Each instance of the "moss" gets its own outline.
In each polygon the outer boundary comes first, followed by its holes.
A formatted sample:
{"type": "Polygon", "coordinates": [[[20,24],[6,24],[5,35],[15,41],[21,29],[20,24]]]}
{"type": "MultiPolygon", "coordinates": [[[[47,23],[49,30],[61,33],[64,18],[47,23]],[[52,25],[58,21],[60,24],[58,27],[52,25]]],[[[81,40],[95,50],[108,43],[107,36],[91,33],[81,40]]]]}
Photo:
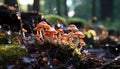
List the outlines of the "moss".
{"type": "Polygon", "coordinates": [[[59,21],[62,25],[63,24],[67,25],[66,19],[60,16],[51,14],[52,15],[45,15],[45,17],[46,19],[54,24],[58,23],[59,21]]]}
{"type": "Polygon", "coordinates": [[[12,39],[11,40],[11,44],[18,44],[15,39],[18,38],[18,35],[14,35],[14,34],[9,37],[7,33],[5,31],[4,33],[0,33],[0,44],[8,44],[8,38],[12,39]]]}
{"type": "Polygon", "coordinates": [[[6,45],[3,44],[3,46],[1,43],[0,48],[0,65],[5,65],[14,64],[18,61],[16,60],[19,59],[19,58],[27,56],[27,54],[25,50],[23,49],[18,45],[9,45],[7,48],[6,45]]]}
{"type": "Polygon", "coordinates": [[[0,33],[0,44],[6,44],[7,43],[7,39],[6,35],[7,37],[6,33],[2,33],[1,35],[0,33]]]}
{"type": "Polygon", "coordinates": [[[68,24],[74,24],[79,27],[84,27],[88,26],[87,23],[87,21],[83,19],[79,18],[68,18],[67,20],[68,24]]]}

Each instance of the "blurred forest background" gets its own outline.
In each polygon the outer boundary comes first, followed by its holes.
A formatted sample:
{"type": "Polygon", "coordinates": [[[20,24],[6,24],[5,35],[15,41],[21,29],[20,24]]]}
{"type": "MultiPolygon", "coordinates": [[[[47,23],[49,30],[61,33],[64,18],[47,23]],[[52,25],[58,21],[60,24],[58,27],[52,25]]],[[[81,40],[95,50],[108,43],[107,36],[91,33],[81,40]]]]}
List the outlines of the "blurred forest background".
{"type": "Polygon", "coordinates": [[[66,18],[69,17],[75,17],[79,18],[84,19],[87,21],[92,20],[94,25],[95,24],[106,26],[105,27],[105,28],[110,29],[116,30],[120,32],[119,29],[120,31],[119,25],[120,27],[120,18],[119,20],[120,16],[120,7],[119,9],[120,4],[120,0],[0,0],[0,4],[3,4],[4,3],[8,5],[17,7],[18,8],[17,4],[19,4],[19,8],[23,11],[25,12],[32,11],[34,10],[44,14],[46,15],[49,14],[55,14],[66,18]],[[96,21],[93,21],[94,20],[96,21]]]}

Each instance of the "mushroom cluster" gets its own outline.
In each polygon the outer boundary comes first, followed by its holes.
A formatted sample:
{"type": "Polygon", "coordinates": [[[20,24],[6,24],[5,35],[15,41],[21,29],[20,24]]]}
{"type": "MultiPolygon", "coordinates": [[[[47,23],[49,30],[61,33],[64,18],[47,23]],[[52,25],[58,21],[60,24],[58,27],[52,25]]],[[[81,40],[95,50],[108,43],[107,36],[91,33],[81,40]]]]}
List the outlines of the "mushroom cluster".
{"type": "MultiPolygon", "coordinates": [[[[68,45],[73,47],[74,48],[81,47],[85,46],[85,43],[83,39],[85,36],[80,30],[79,32],[79,29],[74,25],[73,24],[69,25],[67,29],[69,32],[67,33],[64,32],[63,29],[59,28],[60,29],[55,29],[55,28],[50,26],[50,25],[43,21],[39,23],[38,23],[34,29],[34,30],[36,33],[35,34],[35,38],[36,40],[41,42],[43,44],[45,42],[47,42],[52,43],[58,45],[56,44],[63,45],[68,45]]],[[[27,30],[23,29],[22,30],[24,38],[25,36],[25,32],[27,32],[27,30]]]]}
{"type": "Polygon", "coordinates": [[[51,67],[51,65],[55,66],[59,64],[59,63],[62,64],[66,64],[64,65],[68,64],[65,62],[73,62],[72,65],[73,63],[74,65],[74,61],[78,60],[80,60],[76,62],[78,62],[78,64],[80,64],[79,62],[81,59],[79,58],[83,55],[82,51],[82,47],[86,45],[83,39],[86,36],[80,31],[79,30],[75,25],[72,25],[74,24],[68,26],[67,31],[68,31],[66,34],[62,28],[56,29],[45,22],[43,21],[39,23],[38,23],[34,29],[32,30],[34,30],[34,34],[31,36],[25,36],[25,32],[27,32],[27,30],[23,29],[22,30],[23,34],[24,42],[22,42],[26,47],[27,49],[28,47],[28,51],[32,51],[31,49],[35,48],[34,52],[35,51],[38,50],[40,55],[39,56],[37,60],[38,60],[38,64],[39,63],[45,67],[46,67],[47,64],[47,67],[51,67]],[[74,60],[75,55],[77,55],[75,59],[74,60]],[[60,50],[63,48],[65,50],[60,50]],[[67,59],[64,59],[65,58],[67,59]]]}
{"type": "Polygon", "coordinates": [[[85,37],[85,36],[82,32],[81,33],[75,25],[73,25],[73,24],[68,26],[68,29],[69,33],[66,33],[62,30],[64,29],[59,28],[61,29],[56,29],[53,27],[52,27],[45,22],[44,21],[39,23],[38,23],[36,27],[34,29],[36,32],[35,38],[40,41],[45,41],[50,42],[56,44],[66,45],[70,45],[76,47],[81,46],[85,46],[85,42],[81,39],[85,37]],[[76,39],[78,40],[75,40],[76,39]]]}

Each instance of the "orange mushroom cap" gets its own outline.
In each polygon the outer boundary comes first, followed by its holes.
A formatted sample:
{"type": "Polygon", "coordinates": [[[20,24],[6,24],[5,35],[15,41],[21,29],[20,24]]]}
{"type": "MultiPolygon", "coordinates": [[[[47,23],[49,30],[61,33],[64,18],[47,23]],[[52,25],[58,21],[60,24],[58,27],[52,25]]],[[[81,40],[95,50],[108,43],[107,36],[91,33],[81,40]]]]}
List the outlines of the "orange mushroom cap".
{"type": "Polygon", "coordinates": [[[73,37],[74,35],[74,33],[73,32],[69,32],[68,35],[68,37],[73,37]]]}
{"type": "Polygon", "coordinates": [[[60,34],[64,34],[64,33],[63,29],[59,29],[57,30],[60,34]]]}
{"type": "Polygon", "coordinates": [[[36,27],[32,30],[37,30],[37,27],[36,27]]]}
{"type": "Polygon", "coordinates": [[[35,38],[40,39],[38,38],[42,38],[42,35],[38,34],[36,34],[35,38]]]}
{"type": "Polygon", "coordinates": [[[80,46],[85,46],[86,45],[84,41],[82,41],[81,43],[80,41],[80,46]]]}
{"type": "Polygon", "coordinates": [[[69,35],[65,33],[64,35],[63,33],[63,37],[67,37],[69,35]]]}
{"type": "Polygon", "coordinates": [[[41,31],[43,29],[40,27],[35,27],[34,30],[41,31]]]}
{"type": "Polygon", "coordinates": [[[43,24],[39,23],[38,25],[37,23],[37,27],[43,27],[43,24]]]}
{"type": "Polygon", "coordinates": [[[72,25],[69,25],[68,30],[73,31],[78,30],[78,29],[74,24],[70,24],[72,25]]]}
{"type": "Polygon", "coordinates": [[[27,29],[26,31],[23,27],[22,32],[27,32],[27,29]]]}
{"type": "Polygon", "coordinates": [[[80,38],[84,38],[86,36],[81,32],[79,31],[74,33],[75,36],[80,38]]]}
{"type": "Polygon", "coordinates": [[[43,26],[45,27],[44,28],[48,30],[52,27],[51,26],[47,24],[43,26]]]}
{"type": "Polygon", "coordinates": [[[52,34],[57,34],[59,32],[55,31],[51,31],[52,34]]]}
{"type": "Polygon", "coordinates": [[[50,28],[52,29],[48,30],[51,34],[57,34],[58,33],[54,28],[50,28]]]}
{"type": "Polygon", "coordinates": [[[58,38],[61,40],[65,40],[65,38],[61,36],[61,37],[58,38]]]}
{"type": "Polygon", "coordinates": [[[55,40],[59,39],[58,38],[57,35],[54,35],[53,38],[55,40]]]}
{"type": "Polygon", "coordinates": [[[42,27],[43,28],[46,24],[47,26],[47,23],[43,21],[39,23],[38,22],[37,27],[42,27]]]}
{"type": "Polygon", "coordinates": [[[49,36],[50,34],[50,32],[48,31],[46,31],[44,32],[46,36],[49,36]]]}

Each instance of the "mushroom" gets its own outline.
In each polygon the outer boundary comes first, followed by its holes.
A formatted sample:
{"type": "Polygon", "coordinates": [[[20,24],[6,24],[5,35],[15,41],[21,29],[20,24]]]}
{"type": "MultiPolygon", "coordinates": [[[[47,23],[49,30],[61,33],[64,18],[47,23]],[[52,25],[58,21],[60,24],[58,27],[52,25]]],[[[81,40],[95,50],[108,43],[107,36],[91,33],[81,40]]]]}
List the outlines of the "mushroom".
{"type": "Polygon", "coordinates": [[[63,29],[59,29],[57,30],[59,34],[59,37],[64,34],[64,33],[63,29]]]}
{"type": "Polygon", "coordinates": [[[62,36],[58,37],[59,41],[58,40],[58,44],[63,44],[63,41],[66,39],[62,36]]]}
{"type": "Polygon", "coordinates": [[[58,39],[57,35],[54,35],[53,38],[55,45],[58,41],[58,39]]]}
{"type": "Polygon", "coordinates": [[[80,42],[80,46],[79,50],[81,51],[83,46],[85,46],[86,45],[84,41],[82,41],[80,42]]]}
{"type": "Polygon", "coordinates": [[[77,37],[76,43],[76,47],[77,47],[80,41],[80,39],[84,38],[85,36],[82,32],[78,31],[79,32],[75,32],[74,35],[76,37],[77,37]]]}
{"type": "Polygon", "coordinates": [[[36,33],[35,38],[38,39],[42,38],[42,35],[41,34],[37,34],[36,33]]]}
{"type": "Polygon", "coordinates": [[[58,32],[53,28],[52,28],[49,30],[51,34],[57,34],[58,32]]]}
{"type": "Polygon", "coordinates": [[[49,37],[52,43],[53,41],[53,39],[54,35],[58,33],[54,28],[51,28],[48,30],[44,32],[49,32],[50,36],[49,34],[49,37]]]}
{"type": "Polygon", "coordinates": [[[25,32],[27,32],[27,29],[26,31],[23,27],[22,29],[22,33],[24,38],[25,38],[25,32]]]}
{"type": "Polygon", "coordinates": [[[47,23],[43,21],[39,23],[38,22],[37,27],[44,28],[45,25],[47,25],[47,23]]]}
{"type": "Polygon", "coordinates": [[[47,24],[45,25],[44,26],[45,30],[50,30],[51,26],[47,24]]]}
{"type": "Polygon", "coordinates": [[[36,27],[33,29],[37,31],[37,33],[35,37],[36,39],[40,40],[40,37],[43,41],[43,36],[41,30],[44,29],[40,27],[36,27]]]}
{"type": "Polygon", "coordinates": [[[82,39],[83,38],[85,38],[85,36],[82,32],[78,31],[74,33],[75,36],[82,39]]]}
{"type": "Polygon", "coordinates": [[[79,29],[73,24],[69,25],[68,28],[69,32],[70,30],[69,35],[69,43],[72,45],[74,45],[73,40],[74,31],[77,31],[79,29]]]}
{"type": "Polygon", "coordinates": [[[48,57],[43,57],[42,61],[46,64],[48,61],[48,57]]]}
{"type": "Polygon", "coordinates": [[[45,57],[46,56],[46,52],[42,51],[40,54],[41,57],[45,57]]]}
{"type": "Polygon", "coordinates": [[[40,27],[35,27],[34,30],[37,30],[37,34],[38,34],[42,35],[41,30],[43,29],[40,27]]]}
{"type": "Polygon", "coordinates": [[[72,24],[68,26],[68,30],[73,32],[79,29],[73,24],[72,24]]]}
{"type": "Polygon", "coordinates": [[[38,22],[37,27],[41,27],[42,28],[46,25],[48,24],[44,21],[43,21],[39,23],[38,22]]]}
{"type": "Polygon", "coordinates": [[[51,33],[48,31],[44,31],[44,37],[45,35],[44,40],[44,41],[49,42],[51,41],[50,38],[51,33]]]}
{"type": "Polygon", "coordinates": [[[43,28],[44,28],[43,33],[43,37],[46,38],[45,34],[45,30],[46,31],[51,29],[51,26],[47,24],[45,24],[43,28]]]}
{"type": "Polygon", "coordinates": [[[68,41],[70,45],[74,46],[73,39],[74,33],[73,32],[69,32],[68,35],[68,41]]]}
{"type": "Polygon", "coordinates": [[[45,36],[44,30],[45,28],[45,31],[50,29],[52,27],[49,25],[44,21],[43,21],[41,22],[38,24],[37,23],[37,27],[44,28],[40,31],[42,31],[42,34],[44,38],[45,36]]]}
{"type": "Polygon", "coordinates": [[[57,65],[58,63],[58,59],[56,58],[55,57],[52,61],[52,65],[57,65]]]}
{"type": "Polygon", "coordinates": [[[68,42],[69,36],[68,38],[69,35],[65,33],[66,34],[61,35],[64,37],[64,44],[67,45],[69,44],[69,40],[68,42]]]}
{"type": "Polygon", "coordinates": [[[85,46],[86,45],[84,41],[82,41],[81,43],[80,41],[80,46],[85,46]]]}

